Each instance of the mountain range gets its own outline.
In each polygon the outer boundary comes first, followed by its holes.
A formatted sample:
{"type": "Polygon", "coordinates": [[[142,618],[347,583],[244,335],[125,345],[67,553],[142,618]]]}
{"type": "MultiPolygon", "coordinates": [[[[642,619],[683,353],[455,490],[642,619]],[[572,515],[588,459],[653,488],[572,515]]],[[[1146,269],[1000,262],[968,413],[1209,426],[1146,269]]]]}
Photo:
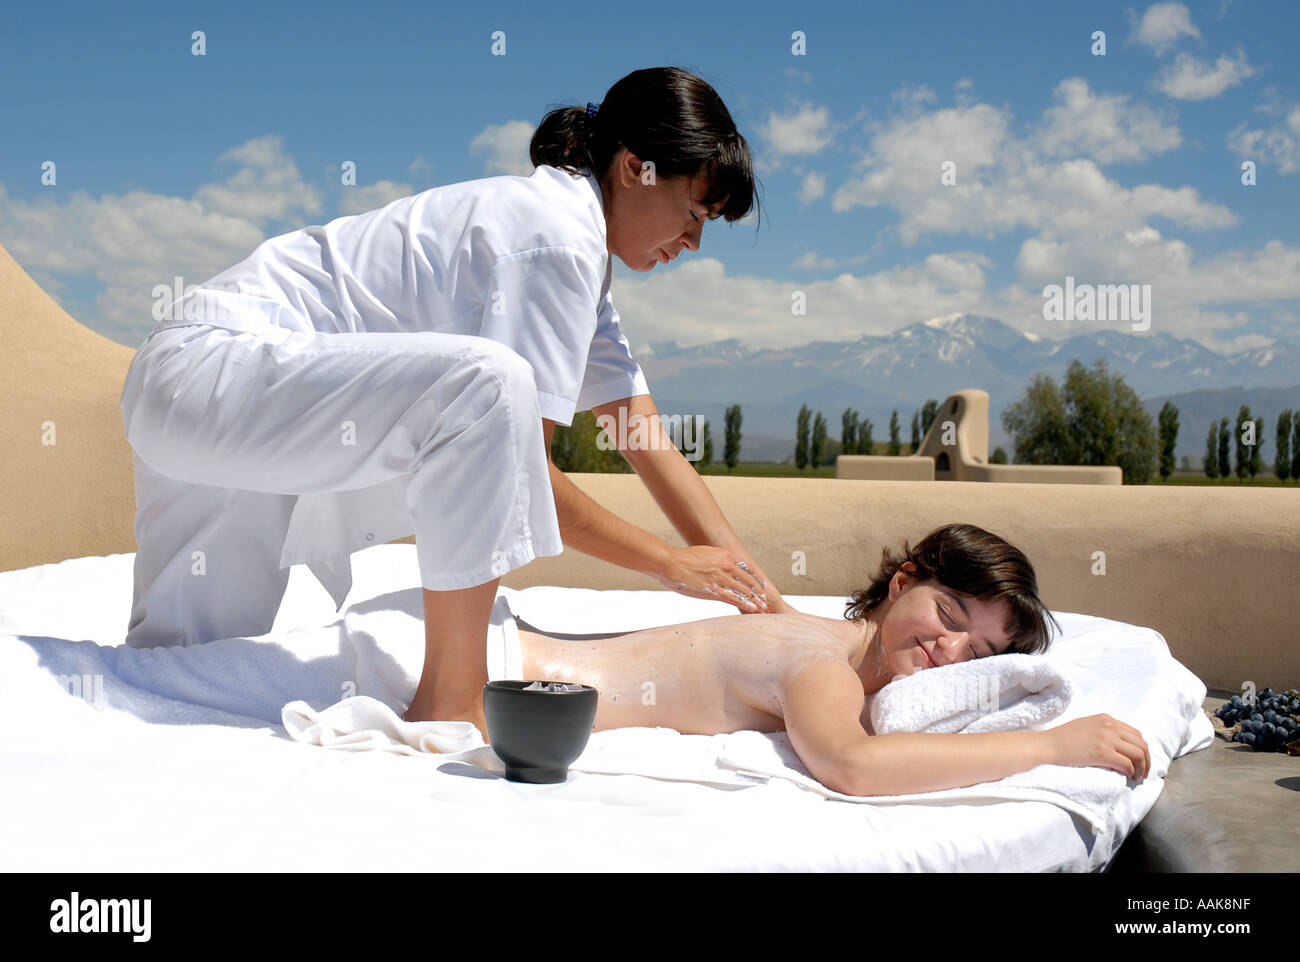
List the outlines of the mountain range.
{"type": "Polygon", "coordinates": [[[742,410],[742,461],[779,461],[792,456],[798,409],[804,404],[827,419],[827,436],[839,439],[842,413],[849,406],[873,422],[873,441],[888,441],[890,411],[898,409],[901,444],[910,443],[912,417],[930,397],[940,402],[957,390],[979,387],[990,394],[990,451],[1000,444],[1013,457],[1012,442],[1000,423],[1004,407],[1022,398],[1034,372],[1049,374],[1061,386],[1070,362],[1077,359],[1090,369],[1099,357],[1137,393],[1154,419],[1166,399],[1181,411],[1176,457],[1191,456],[1199,469],[1210,421],[1227,416],[1233,425],[1242,402],[1264,421],[1262,457],[1271,464],[1276,417],[1284,406],[1300,411],[1300,342],[1285,341],[1228,355],[1213,352],[1195,341],[1161,332],[1128,333],[1106,330],[1053,339],[1018,331],[995,318],[971,314],[955,314],[911,324],[886,335],[865,335],[848,342],[815,341],[797,347],[756,349],[735,338],[686,347],[659,341],[637,355],[661,414],[701,414],[709,421],[717,460],[721,460],[725,407],[739,402],[742,410]]]}

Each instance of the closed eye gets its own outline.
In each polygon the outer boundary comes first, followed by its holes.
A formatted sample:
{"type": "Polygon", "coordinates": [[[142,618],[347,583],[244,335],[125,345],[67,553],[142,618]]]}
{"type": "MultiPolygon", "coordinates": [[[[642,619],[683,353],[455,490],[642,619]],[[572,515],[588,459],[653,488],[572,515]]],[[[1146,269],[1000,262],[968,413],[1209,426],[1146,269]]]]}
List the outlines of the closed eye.
{"type": "MultiPolygon", "coordinates": [[[[958,630],[958,629],[955,621],[944,607],[936,603],[936,605],[944,617],[948,619],[953,630],[958,630]]],[[[977,653],[972,644],[968,643],[968,647],[974,659],[979,659],[983,657],[977,653]]]]}

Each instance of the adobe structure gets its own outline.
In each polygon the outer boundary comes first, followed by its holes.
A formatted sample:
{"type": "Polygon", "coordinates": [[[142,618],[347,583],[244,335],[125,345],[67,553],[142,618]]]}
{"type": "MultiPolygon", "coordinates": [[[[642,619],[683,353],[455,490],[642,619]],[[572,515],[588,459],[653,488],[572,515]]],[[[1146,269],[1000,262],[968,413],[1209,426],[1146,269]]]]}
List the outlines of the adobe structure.
{"type": "Polygon", "coordinates": [[[989,393],[979,389],[965,389],[949,396],[940,407],[917,452],[906,456],[840,455],[836,461],[836,479],[912,481],[923,480],[1031,483],[1122,484],[1122,469],[1118,466],[1083,466],[990,464],[988,459],[989,415],[989,393]]]}

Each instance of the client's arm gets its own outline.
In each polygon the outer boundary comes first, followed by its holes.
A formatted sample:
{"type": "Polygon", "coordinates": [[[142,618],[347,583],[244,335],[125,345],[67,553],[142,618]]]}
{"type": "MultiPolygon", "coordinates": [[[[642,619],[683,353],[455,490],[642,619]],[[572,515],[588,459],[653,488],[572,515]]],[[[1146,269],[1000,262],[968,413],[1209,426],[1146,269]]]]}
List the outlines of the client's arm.
{"type": "Polygon", "coordinates": [[[847,664],[823,660],[808,667],[784,688],[783,713],[791,743],[810,772],[827,787],[845,794],[865,796],[920,793],[967,786],[997,779],[1044,764],[1108,767],[1140,781],[1149,769],[1149,754],[1137,731],[1106,714],[1089,716],[1049,730],[962,734],[898,733],[870,736],[859,721],[866,701],[859,677],[847,664]]]}

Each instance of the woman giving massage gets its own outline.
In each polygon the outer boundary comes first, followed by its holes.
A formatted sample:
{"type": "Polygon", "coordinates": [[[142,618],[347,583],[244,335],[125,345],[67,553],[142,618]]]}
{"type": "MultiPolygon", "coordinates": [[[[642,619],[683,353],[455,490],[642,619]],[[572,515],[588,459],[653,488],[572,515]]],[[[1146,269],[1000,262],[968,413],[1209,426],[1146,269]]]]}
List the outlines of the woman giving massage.
{"type": "Polygon", "coordinates": [[[903,794],[942,790],[994,780],[1044,764],[1105,767],[1141,782],[1151,766],[1147,744],[1136,729],[1106,714],[1087,716],[1047,730],[962,734],[904,733],[870,735],[866,698],[894,679],[923,669],[1007,653],[1039,654],[1048,648],[1047,612],[1037,596],[1036,577],[1026,555],[1000,537],[970,524],[942,526],[897,558],[886,548],[870,586],[854,595],[842,620],[795,613],[721,617],[615,635],[573,638],[520,629],[523,678],[586,684],[599,689],[595,731],[624,727],[668,727],[687,734],[785,730],[805,766],[827,788],[853,795],[903,794]]]}

